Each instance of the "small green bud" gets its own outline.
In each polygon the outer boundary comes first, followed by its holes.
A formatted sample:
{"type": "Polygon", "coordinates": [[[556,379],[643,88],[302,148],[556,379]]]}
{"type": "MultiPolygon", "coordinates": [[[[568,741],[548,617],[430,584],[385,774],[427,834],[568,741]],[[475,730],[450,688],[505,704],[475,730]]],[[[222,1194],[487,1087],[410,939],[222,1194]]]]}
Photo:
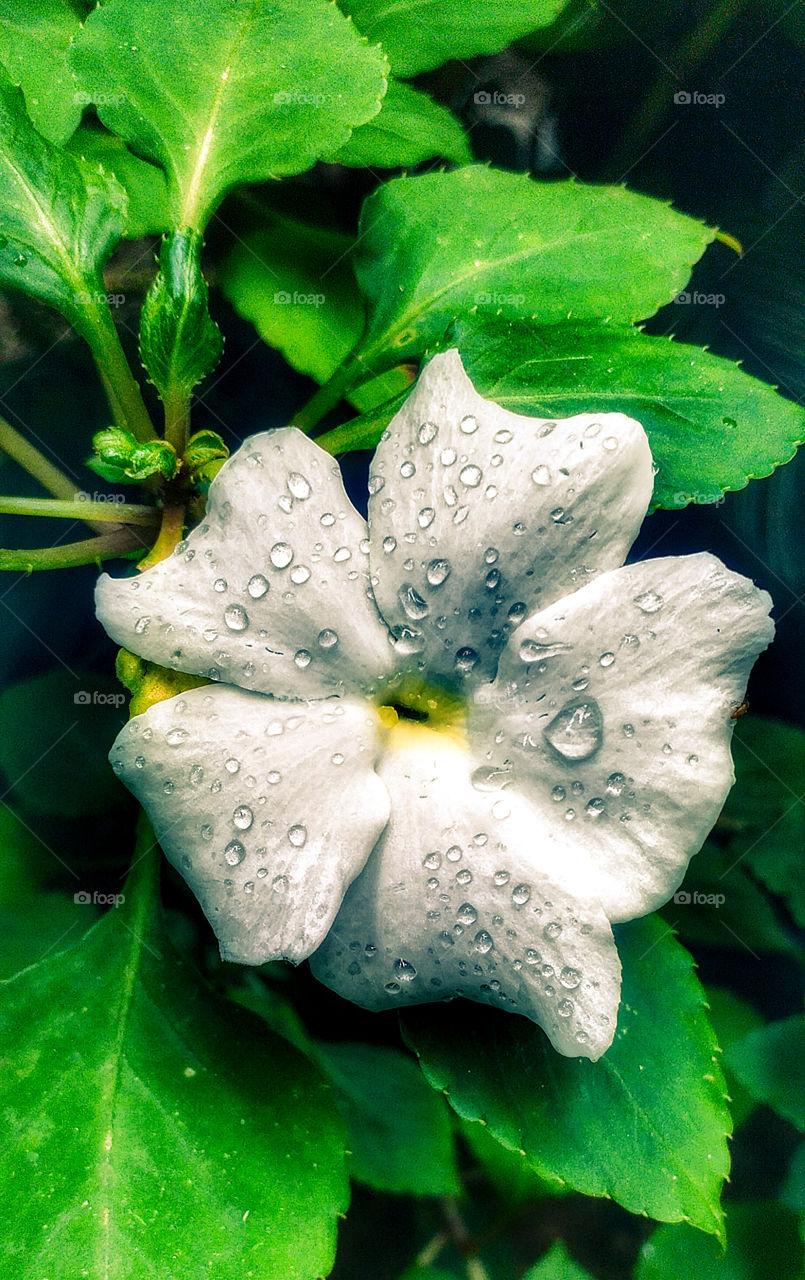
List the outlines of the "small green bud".
{"type": "Polygon", "coordinates": [[[164,440],[141,442],[130,432],[122,428],[113,427],[96,434],[93,438],[94,455],[87,460],[87,466],[108,481],[124,483],[136,483],[155,475],[160,475],[167,480],[173,479],[179,468],[179,460],[173,447],[164,440]]]}

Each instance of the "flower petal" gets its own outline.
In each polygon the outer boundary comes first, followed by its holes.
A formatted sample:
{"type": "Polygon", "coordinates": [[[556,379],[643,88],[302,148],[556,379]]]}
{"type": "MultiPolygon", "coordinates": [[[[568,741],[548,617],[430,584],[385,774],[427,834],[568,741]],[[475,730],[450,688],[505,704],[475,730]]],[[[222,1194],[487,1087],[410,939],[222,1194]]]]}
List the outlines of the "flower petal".
{"type": "Polygon", "coordinates": [[[365,705],[340,699],[304,704],[280,703],[232,688],[205,687],[157,704],[130,721],[120,733],[109,756],[116,772],[146,808],[163,850],[190,885],[217,935],[223,958],[250,965],[284,957],[298,963],[320,944],[340,905],[345,889],[362,868],[387,819],[389,803],[385,788],[373,770],[376,748],[374,721],[365,705]]]}
{"type": "Polygon", "coordinates": [[[512,782],[540,812],[542,822],[591,856],[595,870],[592,887],[613,922],[647,914],[667,900],[683,878],[689,859],[698,851],[717,816],[733,780],[730,746],[733,708],[742,700],[752,663],[773,638],[769,596],[708,553],[643,561],[608,573],[524,623],[512,637],[500,662],[497,682],[477,694],[470,732],[477,748],[486,747],[489,774],[512,782]]]}
{"type": "Polygon", "coordinates": [[[97,614],[109,634],[118,643],[161,665],[279,696],[319,697],[340,689],[367,686],[391,663],[388,638],[369,589],[365,522],[347,498],[336,462],[295,428],[253,435],[224,466],[211,486],[206,519],[169,558],[134,578],[116,581],[103,574],[96,589],[97,614]]]}
{"type": "Polygon", "coordinates": [[[652,464],[647,438],[640,424],[620,414],[580,415],[557,422],[514,414],[477,394],[455,350],[433,357],[381,441],[371,468],[369,513],[372,578],[380,611],[393,627],[421,633],[422,666],[434,675],[474,679],[493,677],[499,652],[515,625],[537,607],[544,607],[606,569],[622,564],[648,506],[652,490],[652,464]]]}
{"type": "Polygon", "coordinates": [[[353,884],[326,940],[310,962],[316,977],[343,996],[371,1010],[454,998],[458,995],[526,1015],[543,1027],[558,1050],[569,1056],[599,1057],[613,1040],[619,998],[620,966],[609,923],[585,887],[586,858],[557,858],[541,839],[536,814],[523,799],[480,792],[470,782],[472,763],[465,750],[444,734],[408,727],[392,731],[392,744],[377,768],[393,802],[390,821],[361,876],[353,884]]]}

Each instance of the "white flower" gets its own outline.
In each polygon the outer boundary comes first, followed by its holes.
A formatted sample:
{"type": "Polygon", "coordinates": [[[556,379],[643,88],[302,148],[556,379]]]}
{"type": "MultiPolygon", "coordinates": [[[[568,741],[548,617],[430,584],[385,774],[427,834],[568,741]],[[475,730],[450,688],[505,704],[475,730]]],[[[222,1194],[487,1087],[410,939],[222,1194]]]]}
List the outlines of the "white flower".
{"type": "Polygon", "coordinates": [[[228,959],[249,964],[309,957],[319,980],[368,1009],[463,996],[526,1015],[543,1027],[560,1053],[598,1058],[613,1041],[621,972],[610,925],[651,912],[675,891],[732,784],[730,710],[742,697],[751,663],[772,637],[768,597],[706,553],[621,566],[651,499],[653,463],[641,425],[619,414],[581,415],[557,423],[512,414],[476,394],[455,351],[432,359],[378,447],[371,469],[368,526],[349,502],[333,459],[294,428],[254,435],[224,466],[211,488],[206,519],[170,557],[138,578],[98,582],[98,614],[114,641],[159,664],[220,681],[157,704],[124,727],[110,755],[115,769],[147,809],[164,850],[197,895],[228,959]]]}

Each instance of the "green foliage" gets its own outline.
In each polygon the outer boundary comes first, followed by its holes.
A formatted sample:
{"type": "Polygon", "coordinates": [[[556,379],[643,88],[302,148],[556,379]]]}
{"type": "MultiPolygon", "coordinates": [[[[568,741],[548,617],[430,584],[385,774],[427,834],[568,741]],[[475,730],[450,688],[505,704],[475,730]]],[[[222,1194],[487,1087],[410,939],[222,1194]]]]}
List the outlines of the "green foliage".
{"type": "Polygon", "coordinates": [[[93,438],[94,455],[87,460],[87,466],[107,480],[120,483],[133,483],[142,481],[158,475],[170,480],[177,473],[178,459],[174,449],[167,441],[159,440],[140,443],[132,433],[122,428],[115,427],[97,433],[93,438]]]}
{"type": "MultiPolygon", "coordinates": [[[[729,990],[720,988],[707,988],[707,999],[710,1019],[719,1045],[724,1054],[735,1044],[762,1025],[762,1017],[752,1006],[729,990]]],[[[734,1128],[741,1124],[754,1108],[754,1101],[732,1072],[727,1058],[723,1063],[730,1103],[730,1108],[734,1128]]]]}
{"type": "Polygon", "coordinates": [[[211,480],[215,473],[230,452],[218,433],[208,430],[202,430],[191,436],[184,454],[184,462],[194,482],[211,480]]]}
{"type": "Polygon", "coordinates": [[[556,1242],[545,1256],[526,1273],[522,1280],[590,1280],[589,1273],[576,1263],[568,1254],[562,1242],[556,1242]]]}
{"type": "Polygon", "coordinates": [[[355,130],[350,140],[330,158],[338,163],[354,167],[390,168],[415,165],[436,156],[460,164],[469,163],[472,157],[466,135],[461,124],[451,111],[437,103],[425,93],[401,81],[391,79],[378,115],[355,130]]]}
{"type": "Polygon", "coordinates": [[[95,311],[106,304],[106,290],[99,270],[123,232],[125,224],[125,193],[116,181],[91,164],[48,144],[32,127],[24,111],[22,94],[0,75],[0,285],[21,290],[58,309],[84,336],[92,326],[95,311]]]}
{"type": "Polygon", "coordinates": [[[164,233],[170,226],[166,184],[163,170],[133,154],[121,139],[101,128],[81,125],[67,143],[67,151],[82,157],[98,169],[111,175],[125,191],[128,197],[123,234],[130,239],[164,233]]]}
{"type": "Polygon", "coordinates": [[[443,1100],[428,1087],[414,1061],[393,1049],[365,1044],[321,1044],[317,1046],[317,1057],[332,1083],[338,1106],[348,1128],[351,1152],[349,1164],[353,1178],[381,1191],[425,1196],[456,1195],[460,1189],[453,1148],[451,1125],[443,1100]]]}
{"type": "Polygon", "coordinates": [[[644,1245],[635,1273],[635,1280],[679,1280],[689,1277],[699,1280],[800,1280],[803,1252],[797,1233],[795,1215],[776,1203],[729,1203],[727,1215],[726,1251],[722,1252],[717,1242],[686,1226],[660,1227],[644,1245]]]}
{"type": "Polygon", "coordinates": [[[751,714],[739,722],[734,741],[734,757],[738,781],[725,806],[723,820],[732,833],[735,856],[743,858],[751,872],[774,893],[781,896],[798,924],[805,928],[805,880],[802,873],[802,861],[805,848],[805,805],[802,794],[805,771],[805,734],[801,729],[751,714]]]}
{"type": "Polygon", "coordinates": [[[171,231],[163,240],[160,255],[160,270],[144,302],[140,322],[140,349],[142,360],[150,379],[156,386],[163,401],[188,398],[194,387],[217,365],[223,350],[223,340],[220,330],[209,314],[207,284],[202,274],[200,260],[203,241],[202,233],[183,229],[171,231]]]}
{"type": "Polygon", "coordinates": [[[534,1172],[525,1155],[504,1145],[493,1135],[485,1124],[455,1118],[459,1131],[483,1169],[485,1175],[492,1184],[504,1205],[521,1205],[543,1197],[564,1194],[566,1187],[563,1182],[551,1181],[534,1172]]]}
{"type": "Polygon", "coordinates": [[[28,4],[14,0],[0,0],[0,60],[14,82],[23,89],[28,114],[39,133],[54,143],[63,144],[79,125],[85,101],[78,89],[67,64],[68,47],[89,7],[83,0],[29,0],[28,4]]]}
{"type": "Polygon", "coordinates": [[[455,1110],[464,1118],[486,1121],[492,1134],[505,1146],[523,1151],[532,1169],[589,1195],[610,1196],[632,1211],[667,1221],[686,1220],[705,1231],[721,1236],[720,1187],[729,1165],[725,1138],[730,1126],[714,1036],[704,1011],[704,999],[687,954],[661,922],[651,917],[620,928],[617,934],[624,972],[618,1029],[613,1047],[596,1063],[557,1056],[540,1030],[524,1019],[460,1004],[405,1015],[406,1035],[433,1087],[444,1090],[455,1110]]]}
{"type": "Polygon", "coordinates": [[[384,46],[396,75],[411,76],[438,66],[449,60],[498,51],[520,37],[553,21],[564,6],[566,0],[341,0],[341,8],[352,15],[358,28],[373,41],[378,41],[384,46]]]}
{"type": "Polygon", "coordinates": [[[659,202],[620,188],[586,187],[574,182],[538,183],[527,177],[473,165],[451,172],[396,179],[377,189],[364,204],[354,265],[367,302],[368,324],[357,354],[374,369],[422,354],[428,346],[439,342],[457,315],[495,316],[496,321],[534,319],[542,326],[607,319],[628,323],[647,317],[673,298],[686,282],[691,268],[713,237],[713,230],[659,202]]]}
{"type": "Polygon", "coordinates": [[[328,1270],[334,1254],[336,1216],[347,1204],[343,1130],[324,1079],[300,1053],[267,1031],[252,1015],[217,1001],[169,944],[156,902],[155,857],[144,842],[138,872],[125,885],[125,903],[108,912],[81,944],[22,973],[6,987],[0,1015],[1,1052],[25,1068],[4,1074],[0,1088],[4,1109],[16,1119],[3,1149],[4,1229],[0,1252],[4,1268],[22,1280],[72,1280],[89,1266],[109,1280],[146,1274],[153,1280],[172,1280],[211,1266],[220,1280],[250,1275],[261,1280],[314,1280],[328,1270]]]}
{"type": "Polygon", "coordinates": [[[235,185],[301,172],[346,142],[352,129],[375,115],[385,90],[385,60],[380,50],[362,42],[349,21],[325,0],[217,0],[189,5],[180,0],[129,0],[96,7],[74,43],[72,60],[79,83],[95,105],[102,122],[142,155],[165,168],[173,226],[202,230],[224,194],[235,185]]]}
{"type": "Polygon", "coordinates": [[[805,1130],[805,1013],[764,1026],[754,1031],[728,1049],[726,1059],[729,1066],[746,1089],[758,1101],[768,1104],[801,1130],[805,1130]]]}
{"type": "Polygon", "coordinates": [[[88,672],[57,669],[13,684],[0,695],[0,763],[9,793],[30,812],[61,817],[73,817],[102,812],[126,799],[126,794],[109,769],[107,758],[108,746],[125,720],[121,690],[115,680],[88,672]]]}

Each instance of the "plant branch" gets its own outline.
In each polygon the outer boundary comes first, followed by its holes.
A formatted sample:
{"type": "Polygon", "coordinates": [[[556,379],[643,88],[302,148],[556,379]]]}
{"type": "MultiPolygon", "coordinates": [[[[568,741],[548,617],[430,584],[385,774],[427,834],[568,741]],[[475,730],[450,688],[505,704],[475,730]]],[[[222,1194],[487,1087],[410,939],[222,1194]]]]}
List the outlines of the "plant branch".
{"type": "Polygon", "coordinates": [[[152,526],[160,523],[160,512],[155,508],[146,505],[76,499],[70,500],[46,499],[0,495],[0,514],[80,519],[92,524],[102,526],[119,523],[137,526],[152,526]]]}
{"type": "Polygon", "coordinates": [[[158,536],[147,556],[138,565],[139,571],[144,571],[163,560],[172,553],[177,545],[182,540],[186,510],[184,502],[165,503],[162,514],[162,522],[158,536]]]}
{"type": "Polygon", "coordinates": [[[107,395],[115,424],[130,431],[139,440],[144,442],[158,438],[145,406],[139,385],[133,375],[123,349],[108,305],[98,304],[91,309],[81,330],[90,347],[107,395]]]}
{"type": "Polygon", "coordinates": [[[165,419],[165,440],[172,445],[180,459],[184,456],[187,446],[190,430],[190,396],[179,390],[166,394],[164,403],[165,419]]]}
{"type": "Polygon", "coordinates": [[[6,421],[0,418],[0,449],[32,476],[47,490],[57,498],[64,500],[72,500],[80,491],[78,486],[40,452],[37,448],[6,421]]]}
{"type": "Polygon", "coordinates": [[[322,385],[299,411],[294,415],[293,424],[308,435],[315,428],[324,416],[344,398],[345,394],[361,381],[371,375],[365,368],[363,361],[353,355],[347,358],[327,382],[322,385]]]}
{"type": "Polygon", "coordinates": [[[456,1199],[452,1197],[444,1197],[441,1202],[443,1215],[447,1224],[453,1242],[463,1255],[468,1280],[489,1280],[488,1272],[477,1253],[477,1248],[470,1235],[461,1215],[456,1199]]]}
{"type": "Polygon", "coordinates": [[[0,570],[28,573],[41,570],[70,568],[92,563],[100,564],[103,560],[126,555],[131,552],[144,549],[147,544],[143,540],[143,535],[130,526],[86,540],[53,547],[8,550],[0,548],[0,570]]]}

